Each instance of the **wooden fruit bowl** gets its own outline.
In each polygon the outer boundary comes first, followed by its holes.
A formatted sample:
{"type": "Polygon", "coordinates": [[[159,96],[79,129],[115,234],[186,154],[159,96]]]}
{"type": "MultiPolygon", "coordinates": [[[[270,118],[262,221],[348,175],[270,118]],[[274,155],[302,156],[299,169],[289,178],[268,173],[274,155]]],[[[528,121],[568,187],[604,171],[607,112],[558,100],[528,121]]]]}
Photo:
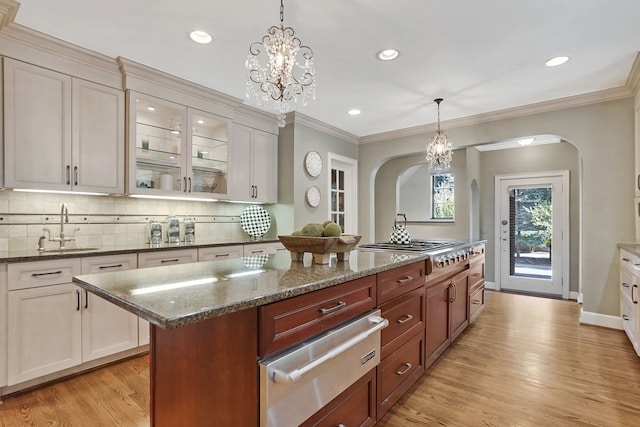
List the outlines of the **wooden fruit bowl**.
{"type": "Polygon", "coordinates": [[[292,261],[302,261],[305,252],[313,253],[314,262],[318,264],[328,264],[331,253],[336,253],[338,261],[344,261],[349,255],[349,251],[356,247],[362,236],[345,234],[339,237],[312,237],[284,235],[278,237],[287,250],[291,252],[292,261]]]}

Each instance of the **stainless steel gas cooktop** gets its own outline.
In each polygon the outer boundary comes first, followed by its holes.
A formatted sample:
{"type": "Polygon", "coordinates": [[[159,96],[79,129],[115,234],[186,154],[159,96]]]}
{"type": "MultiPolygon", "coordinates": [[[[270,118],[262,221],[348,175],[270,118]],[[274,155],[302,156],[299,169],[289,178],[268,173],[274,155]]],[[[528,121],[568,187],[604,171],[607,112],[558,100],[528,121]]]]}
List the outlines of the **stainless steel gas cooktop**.
{"type": "Polygon", "coordinates": [[[359,245],[358,248],[361,249],[379,250],[400,251],[423,252],[434,252],[449,248],[463,244],[464,242],[447,240],[426,240],[416,239],[407,244],[398,244],[385,242],[359,245]]]}

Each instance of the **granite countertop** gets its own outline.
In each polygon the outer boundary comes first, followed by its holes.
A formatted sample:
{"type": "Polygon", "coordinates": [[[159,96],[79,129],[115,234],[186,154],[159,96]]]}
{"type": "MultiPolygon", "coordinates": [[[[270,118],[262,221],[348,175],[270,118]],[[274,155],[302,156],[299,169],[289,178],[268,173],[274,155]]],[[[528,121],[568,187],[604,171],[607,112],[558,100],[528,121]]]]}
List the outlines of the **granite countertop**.
{"type": "Polygon", "coordinates": [[[158,245],[151,245],[147,243],[107,246],[90,250],[74,251],[74,242],[68,243],[69,251],[57,251],[53,249],[43,252],[38,252],[34,240],[34,245],[33,249],[22,251],[0,251],[0,262],[27,262],[66,258],[77,258],[91,256],[111,255],[136,252],[145,252],[192,248],[199,248],[217,246],[238,245],[260,243],[270,243],[279,242],[278,237],[265,237],[259,240],[251,239],[248,237],[245,239],[237,240],[199,240],[194,243],[186,243],[171,244],[165,243],[158,245]]]}
{"type": "Polygon", "coordinates": [[[163,328],[170,329],[184,326],[218,316],[266,304],[328,287],[428,258],[428,254],[404,254],[353,250],[348,261],[339,262],[333,257],[329,265],[312,264],[311,254],[305,254],[304,262],[292,262],[288,251],[275,254],[226,260],[194,263],[115,272],[109,272],[76,276],[72,279],[77,285],[163,328]]]}
{"type": "Polygon", "coordinates": [[[617,245],[619,249],[623,249],[631,253],[636,256],[640,257],[640,244],[628,242],[628,243],[624,242],[622,243],[618,243],[618,245],[617,245]]]}

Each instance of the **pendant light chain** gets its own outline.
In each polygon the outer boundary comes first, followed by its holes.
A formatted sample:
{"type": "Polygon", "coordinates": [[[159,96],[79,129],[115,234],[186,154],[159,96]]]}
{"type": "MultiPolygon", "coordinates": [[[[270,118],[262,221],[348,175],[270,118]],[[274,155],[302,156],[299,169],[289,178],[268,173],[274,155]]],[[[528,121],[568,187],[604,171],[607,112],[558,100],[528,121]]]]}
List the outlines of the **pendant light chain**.
{"type": "Polygon", "coordinates": [[[283,24],[284,14],[284,9],[283,0],[281,0],[280,13],[280,17],[281,25],[283,24]]]}

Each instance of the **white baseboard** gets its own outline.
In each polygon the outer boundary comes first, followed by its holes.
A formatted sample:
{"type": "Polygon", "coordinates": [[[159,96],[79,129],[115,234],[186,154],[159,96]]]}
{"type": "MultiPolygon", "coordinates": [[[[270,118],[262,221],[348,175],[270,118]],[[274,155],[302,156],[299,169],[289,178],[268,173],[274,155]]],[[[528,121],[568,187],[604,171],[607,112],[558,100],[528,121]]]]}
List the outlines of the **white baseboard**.
{"type": "Polygon", "coordinates": [[[496,289],[496,285],[495,282],[491,282],[485,281],[485,289],[489,289],[494,290],[496,289]]]}
{"type": "Polygon", "coordinates": [[[581,307],[581,312],[579,322],[581,324],[585,324],[598,326],[615,329],[622,329],[622,321],[620,317],[590,312],[586,312],[581,307]]]}
{"type": "Polygon", "coordinates": [[[578,292],[570,291],[569,294],[569,299],[571,300],[575,300],[580,304],[582,304],[582,294],[578,292]]]}

